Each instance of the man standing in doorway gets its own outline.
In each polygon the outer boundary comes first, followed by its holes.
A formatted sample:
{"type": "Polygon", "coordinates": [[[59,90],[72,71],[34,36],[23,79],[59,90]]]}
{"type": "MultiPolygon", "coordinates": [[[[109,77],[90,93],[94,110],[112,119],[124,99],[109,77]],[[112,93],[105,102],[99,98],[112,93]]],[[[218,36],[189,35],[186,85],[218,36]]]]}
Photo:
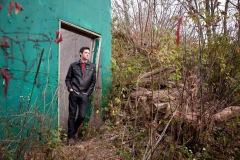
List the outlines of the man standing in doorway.
{"type": "Polygon", "coordinates": [[[75,143],[74,139],[79,127],[82,123],[84,120],[86,112],[86,109],[88,105],[88,98],[92,93],[93,92],[96,81],[96,65],[91,63],[89,60],[90,56],[90,49],[87,47],[82,47],[80,50],[80,60],[70,64],[68,72],[66,78],[65,82],[69,92],[69,108],[68,129],[68,141],[69,145],[74,145],[75,143]],[[79,108],[79,110],[77,119],[76,120],[77,105],[79,108]]]}

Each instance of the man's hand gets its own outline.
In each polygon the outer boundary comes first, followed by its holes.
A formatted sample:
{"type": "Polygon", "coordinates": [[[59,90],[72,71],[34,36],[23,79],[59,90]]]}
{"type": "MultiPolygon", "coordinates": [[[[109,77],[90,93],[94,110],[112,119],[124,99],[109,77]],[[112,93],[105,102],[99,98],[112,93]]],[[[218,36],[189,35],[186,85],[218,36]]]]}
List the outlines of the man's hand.
{"type": "Polygon", "coordinates": [[[72,92],[73,90],[74,89],[70,88],[69,91],[72,92]]]}

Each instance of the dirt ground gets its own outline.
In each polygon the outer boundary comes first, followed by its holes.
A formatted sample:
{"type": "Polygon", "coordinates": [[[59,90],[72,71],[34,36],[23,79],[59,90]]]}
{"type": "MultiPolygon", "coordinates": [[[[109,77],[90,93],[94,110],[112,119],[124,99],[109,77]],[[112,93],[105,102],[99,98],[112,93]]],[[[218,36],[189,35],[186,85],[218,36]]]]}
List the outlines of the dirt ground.
{"type": "Polygon", "coordinates": [[[73,146],[69,146],[65,143],[62,147],[59,148],[55,154],[53,159],[60,159],[81,160],[123,160],[121,157],[117,156],[116,140],[117,141],[119,142],[119,136],[117,132],[112,132],[104,131],[104,133],[94,135],[87,138],[81,139],[76,139],[76,144],[73,146]]]}

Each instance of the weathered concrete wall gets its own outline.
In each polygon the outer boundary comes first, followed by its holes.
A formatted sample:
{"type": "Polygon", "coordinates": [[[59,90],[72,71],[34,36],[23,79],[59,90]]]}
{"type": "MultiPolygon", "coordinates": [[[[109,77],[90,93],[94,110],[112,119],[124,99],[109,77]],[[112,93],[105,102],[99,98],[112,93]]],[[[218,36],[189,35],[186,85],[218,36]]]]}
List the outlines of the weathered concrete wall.
{"type": "MultiPolygon", "coordinates": [[[[56,36],[55,31],[59,29],[59,19],[60,19],[100,34],[102,38],[101,51],[103,95],[107,93],[112,82],[108,80],[111,75],[110,69],[111,47],[111,18],[110,11],[111,7],[110,0],[60,0],[39,0],[37,1],[23,0],[16,1],[22,6],[24,10],[19,12],[16,16],[15,12],[15,5],[12,11],[12,15],[8,16],[10,0],[2,0],[0,3],[3,7],[0,11],[0,39],[5,36],[10,46],[9,48],[0,48],[0,68],[8,68],[11,75],[7,96],[5,98],[3,93],[5,85],[2,85],[3,78],[0,75],[0,115],[2,124],[0,124],[1,140],[4,136],[15,138],[11,133],[22,135],[21,129],[38,123],[40,125],[49,119],[54,119],[55,124],[57,124],[57,110],[58,100],[57,96],[58,80],[59,44],[54,43],[56,36]],[[36,83],[34,86],[34,80],[39,62],[42,49],[44,49],[43,57],[38,75],[36,79],[36,83]]],[[[27,135],[36,131],[25,129],[24,131],[27,135]]]]}

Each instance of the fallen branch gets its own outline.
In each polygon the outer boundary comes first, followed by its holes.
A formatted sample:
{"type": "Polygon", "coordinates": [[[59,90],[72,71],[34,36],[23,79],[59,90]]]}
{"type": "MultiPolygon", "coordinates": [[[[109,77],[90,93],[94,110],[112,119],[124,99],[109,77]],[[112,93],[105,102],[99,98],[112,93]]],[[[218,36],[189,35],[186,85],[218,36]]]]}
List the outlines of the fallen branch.
{"type": "Polygon", "coordinates": [[[240,106],[232,106],[228,107],[224,109],[220,112],[216,113],[213,117],[216,122],[220,122],[228,120],[233,117],[235,116],[239,116],[240,114],[240,106]]]}
{"type": "Polygon", "coordinates": [[[142,75],[141,75],[139,79],[140,81],[144,78],[150,77],[151,75],[155,75],[161,72],[164,72],[161,74],[162,76],[167,75],[175,71],[175,69],[173,68],[168,68],[164,70],[163,70],[159,68],[156,69],[150,72],[145,73],[142,75]]]}

